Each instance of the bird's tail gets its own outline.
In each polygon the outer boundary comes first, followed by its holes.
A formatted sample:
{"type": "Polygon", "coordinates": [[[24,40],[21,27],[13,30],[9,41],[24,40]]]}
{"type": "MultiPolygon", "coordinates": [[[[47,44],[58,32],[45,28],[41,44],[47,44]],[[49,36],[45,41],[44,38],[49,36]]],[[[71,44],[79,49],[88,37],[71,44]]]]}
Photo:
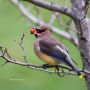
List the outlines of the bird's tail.
{"type": "Polygon", "coordinates": [[[74,66],[74,71],[76,72],[80,79],[83,77],[80,72],[81,71],[77,70],[74,66]]]}

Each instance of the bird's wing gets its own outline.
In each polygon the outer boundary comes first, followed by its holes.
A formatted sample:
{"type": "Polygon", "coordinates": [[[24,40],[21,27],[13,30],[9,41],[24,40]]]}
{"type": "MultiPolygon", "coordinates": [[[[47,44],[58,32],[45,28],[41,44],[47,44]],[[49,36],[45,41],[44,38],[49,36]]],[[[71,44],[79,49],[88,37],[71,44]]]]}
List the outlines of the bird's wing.
{"type": "Polygon", "coordinates": [[[68,57],[68,54],[67,51],[65,51],[63,48],[60,48],[65,46],[61,46],[61,44],[58,43],[58,41],[55,41],[55,40],[46,40],[44,39],[39,41],[39,47],[40,47],[40,50],[43,53],[53,58],[54,59],[58,61],[68,65],[71,66],[72,63],[71,59],[70,60],[66,58],[68,57]],[[61,47],[60,46],[61,46],[61,47]]]}

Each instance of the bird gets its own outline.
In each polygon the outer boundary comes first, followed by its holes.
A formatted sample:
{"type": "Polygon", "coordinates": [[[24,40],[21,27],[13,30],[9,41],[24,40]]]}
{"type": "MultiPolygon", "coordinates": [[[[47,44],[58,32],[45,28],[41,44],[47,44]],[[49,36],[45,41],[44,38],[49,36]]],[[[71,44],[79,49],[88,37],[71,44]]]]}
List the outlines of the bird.
{"type": "Polygon", "coordinates": [[[52,36],[49,30],[49,26],[47,25],[41,25],[36,28],[34,28],[30,29],[30,33],[35,35],[34,44],[33,42],[34,50],[34,51],[38,58],[42,60],[44,62],[49,65],[58,65],[62,63],[70,67],[76,72],[77,76],[80,76],[78,77],[82,78],[82,76],[78,69],[75,67],[72,61],[72,58],[70,56],[68,51],[64,45],[58,40],[52,36]]]}

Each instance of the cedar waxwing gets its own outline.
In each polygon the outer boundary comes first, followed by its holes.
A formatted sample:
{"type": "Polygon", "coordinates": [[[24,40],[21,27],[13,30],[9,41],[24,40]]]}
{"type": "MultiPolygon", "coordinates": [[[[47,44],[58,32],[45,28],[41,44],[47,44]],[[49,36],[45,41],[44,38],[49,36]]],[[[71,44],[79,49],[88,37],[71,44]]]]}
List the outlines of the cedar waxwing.
{"type": "Polygon", "coordinates": [[[81,79],[82,77],[82,76],[79,71],[80,70],[76,70],[78,69],[73,65],[72,60],[67,50],[64,46],[65,45],[63,45],[57,40],[52,36],[48,30],[48,26],[47,25],[44,25],[40,26],[35,29],[34,28],[30,30],[31,34],[34,34],[35,35],[34,46],[34,50],[36,55],[43,61],[48,64],[53,65],[57,65],[61,63],[63,63],[67,65],[73,69],[81,79]]]}

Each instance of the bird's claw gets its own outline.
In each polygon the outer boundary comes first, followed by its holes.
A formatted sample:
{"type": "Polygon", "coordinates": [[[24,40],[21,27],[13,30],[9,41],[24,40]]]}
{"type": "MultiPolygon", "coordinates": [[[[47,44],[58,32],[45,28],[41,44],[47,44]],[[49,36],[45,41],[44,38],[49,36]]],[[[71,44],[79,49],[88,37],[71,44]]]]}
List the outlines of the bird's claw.
{"type": "Polygon", "coordinates": [[[66,75],[62,74],[63,75],[60,74],[58,65],[57,64],[55,71],[56,71],[58,76],[60,77],[64,77],[66,75]]]}
{"type": "Polygon", "coordinates": [[[44,64],[42,65],[43,69],[45,69],[50,65],[46,64],[44,64]]]}

